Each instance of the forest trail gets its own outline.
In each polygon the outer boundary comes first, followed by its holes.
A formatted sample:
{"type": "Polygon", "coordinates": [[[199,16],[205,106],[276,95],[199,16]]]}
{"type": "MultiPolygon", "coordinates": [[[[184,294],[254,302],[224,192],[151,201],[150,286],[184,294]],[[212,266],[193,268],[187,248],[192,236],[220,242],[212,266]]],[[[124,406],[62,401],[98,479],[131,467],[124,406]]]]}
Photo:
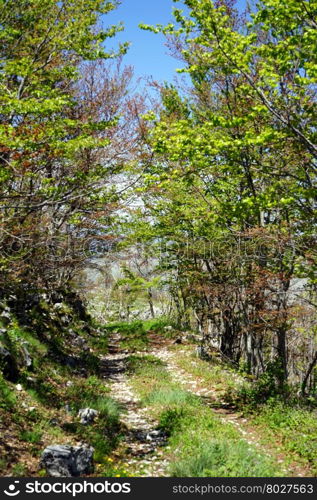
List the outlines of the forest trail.
{"type": "MultiPolygon", "coordinates": [[[[111,396],[119,405],[122,410],[121,422],[126,429],[125,436],[119,450],[114,455],[115,459],[122,461],[132,474],[138,477],[161,477],[168,476],[168,468],[170,460],[166,436],[158,428],[158,422],[150,416],[148,408],[144,407],[130,384],[127,369],[127,362],[130,352],[119,350],[120,334],[116,334],[110,339],[109,352],[102,360],[103,376],[110,382],[111,396]]],[[[221,421],[228,423],[234,426],[251,448],[255,448],[265,455],[274,457],[286,477],[309,477],[309,470],[300,464],[292,462],[285,454],[278,451],[276,443],[268,443],[259,430],[253,426],[251,422],[229,404],[219,397],[219,393],[212,385],[207,388],[205,383],[178,366],[177,361],[179,355],[189,355],[188,350],[172,346],[172,342],[158,342],[156,338],[152,342],[147,352],[141,352],[133,353],[142,356],[148,354],[162,361],[172,380],[187,391],[201,398],[204,404],[210,407],[211,411],[218,415],[221,421]]],[[[192,357],[191,362],[194,366],[197,361],[192,357]]]]}
{"type": "Polygon", "coordinates": [[[148,414],[147,408],[142,407],[140,400],[135,393],[129,383],[129,379],[126,372],[127,366],[127,359],[129,354],[125,351],[121,352],[119,348],[120,334],[115,334],[112,337],[109,347],[109,353],[102,359],[102,372],[104,376],[110,384],[110,395],[118,404],[122,411],[121,422],[126,430],[124,438],[116,457],[116,459],[123,460],[125,465],[138,477],[160,477],[166,475],[167,460],[163,456],[164,452],[159,448],[166,443],[166,437],[157,427],[158,423],[148,414]]]}

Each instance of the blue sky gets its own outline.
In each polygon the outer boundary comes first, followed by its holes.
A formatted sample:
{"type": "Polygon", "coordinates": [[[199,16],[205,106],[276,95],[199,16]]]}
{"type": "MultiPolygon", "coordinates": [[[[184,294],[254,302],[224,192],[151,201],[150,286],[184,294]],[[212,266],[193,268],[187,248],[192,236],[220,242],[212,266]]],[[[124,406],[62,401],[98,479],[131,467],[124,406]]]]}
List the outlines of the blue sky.
{"type": "MultiPolygon", "coordinates": [[[[181,2],[175,3],[171,0],[123,0],[119,8],[107,15],[105,19],[105,24],[115,24],[121,21],[125,24],[125,31],[117,35],[116,40],[131,42],[131,46],[124,60],[126,64],[134,66],[136,77],[153,77],[154,80],[163,81],[172,81],[176,74],[175,69],[179,67],[181,63],[168,55],[168,50],[164,45],[164,37],[159,34],[154,34],[150,32],[141,30],[137,27],[139,23],[152,24],[166,24],[173,19],[172,12],[173,8],[177,7],[181,8],[181,2]]],[[[239,0],[240,4],[244,3],[244,0],[239,0]]],[[[109,42],[115,47],[115,42],[109,42]]]]}

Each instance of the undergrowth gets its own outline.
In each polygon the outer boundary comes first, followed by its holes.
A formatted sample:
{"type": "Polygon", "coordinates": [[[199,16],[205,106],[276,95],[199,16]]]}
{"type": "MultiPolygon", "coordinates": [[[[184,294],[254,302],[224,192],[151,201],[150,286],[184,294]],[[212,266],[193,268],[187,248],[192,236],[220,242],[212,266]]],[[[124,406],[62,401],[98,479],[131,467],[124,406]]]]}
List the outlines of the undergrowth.
{"type": "Polygon", "coordinates": [[[47,344],[44,338],[39,338],[36,333],[13,324],[2,337],[2,341],[14,356],[21,356],[21,345],[25,342],[32,361],[30,366],[19,366],[18,379],[13,383],[5,380],[0,373],[0,432],[6,447],[0,442],[0,475],[17,476],[21,475],[34,476],[45,476],[47,472],[39,470],[40,456],[45,447],[51,444],[76,444],[83,441],[94,447],[94,460],[98,473],[109,476],[117,474],[117,469],[109,460],[109,455],[118,444],[121,434],[120,409],[113,399],[109,397],[109,389],[106,385],[105,380],[100,377],[97,364],[99,360],[93,350],[84,352],[75,348],[64,340],[53,341],[49,339],[47,344]],[[77,415],[79,409],[88,407],[97,410],[98,416],[93,424],[86,426],[81,423],[77,415]],[[64,359],[73,363],[60,362],[64,359]]]}

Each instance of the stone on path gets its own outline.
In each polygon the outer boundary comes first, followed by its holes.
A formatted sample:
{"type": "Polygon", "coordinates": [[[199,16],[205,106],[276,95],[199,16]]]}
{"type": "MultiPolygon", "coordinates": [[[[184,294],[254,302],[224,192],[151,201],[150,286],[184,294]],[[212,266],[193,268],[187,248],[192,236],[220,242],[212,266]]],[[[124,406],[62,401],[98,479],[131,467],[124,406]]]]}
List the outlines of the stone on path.
{"type": "Polygon", "coordinates": [[[98,411],[95,410],[90,408],[86,408],[84,409],[80,409],[78,413],[78,417],[81,419],[80,422],[85,425],[92,424],[97,416],[98,416],[98,411]]]}
{"type": "Polygon", "coordinates": [[[45,449],[42,455],[40,464],[46,471],[49,476],[54,477],[74,477],[93,472],[93,456],[94,448],[84,445],[75,447],[67,445],[51,445],[45,449]]]}

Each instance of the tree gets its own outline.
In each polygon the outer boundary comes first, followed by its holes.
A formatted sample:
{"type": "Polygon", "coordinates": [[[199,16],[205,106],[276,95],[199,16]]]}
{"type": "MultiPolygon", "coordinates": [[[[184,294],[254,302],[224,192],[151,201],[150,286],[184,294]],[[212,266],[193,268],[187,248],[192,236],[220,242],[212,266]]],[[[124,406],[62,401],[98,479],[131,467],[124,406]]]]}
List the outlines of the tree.
{"type": "Polygon", "coordinates": [[[294,277],[314,278],[316,255],[312,248],[314,244],[316,164],[316,140],[315,55],[312,50],[316,34],[314,20],[317,2],[283,2],[267,0],[260,2],[248,22],[235,11],[232,1],[185,0],[188,16],[179,9],[174,10],[176,25],[143,27],[166,35],[175,53],[182,58],[192,83],[191,93],[185,100],[175,88],[162,89],[162,112],[148,116],[153,125],[150,138],[155,156],[144,179],[144,188],[147,198],[144,202],[152,227],[153,239],[162,238],[169,249],[167,260],[171,259],[176,245],[178,285],[184,291],[189,290],[190,303],[206,334],[215,340],[224,355],[235,361],[246,362],[249,372],[259,375],[272,359],[278,365],[276,371],[281,388],[292,370],[290,349],[293,326],[297,320],[290,289],[294,277]],[[212,252],[202,250],[204,240],[212,243],[212,252]],[[183,250],[190,247],[190,255],[183,250]]]}
{"type": "MultiPolygon", "coordinates": [[[[100,17],[116,7],[116,2],[97,0],[24,0],[20,1],[2,0],[0,4],[1,22],[0,94],[1,106],[0,124],[1,202],[1,282],[4,296],[13,293],[32,295],[30,291],[53,291],[67,286],[74,272],[74,268],[84,257],[84,238],[92,232],[93,221],[109,202],[110,198],[106,187],[99,189],[114,169],[114,161],[105,161],[100,154],[109,143],[113,129],[117,123],[116,110],[112,109],[113,101],[100,113],[92,113],[91,105],[83,88],[88,69],[85,60],[97,61],[113,58],[116,54],[105,50],[104,42],[122,28],[116,25],[106,29],[97,29],[96,25],[100,17]]],[[[122,44],[117,53],[123,53],[127,46],[122,44]]]]}

